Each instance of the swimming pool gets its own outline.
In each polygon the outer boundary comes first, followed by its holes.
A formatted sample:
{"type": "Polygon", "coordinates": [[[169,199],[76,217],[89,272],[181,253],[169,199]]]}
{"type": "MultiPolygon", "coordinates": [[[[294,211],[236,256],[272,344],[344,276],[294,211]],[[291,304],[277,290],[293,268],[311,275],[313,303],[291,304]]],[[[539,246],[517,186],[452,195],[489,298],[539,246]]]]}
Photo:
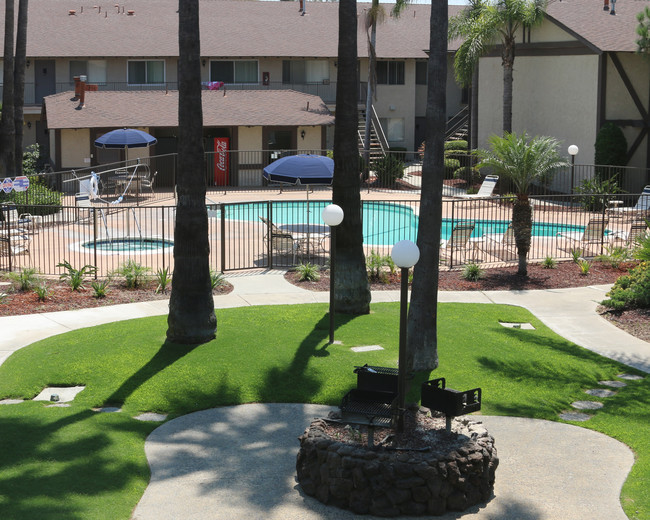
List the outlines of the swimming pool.
{"type": "MultiPolygon", "coordinates": [[[[414,241],[417,239],[418,217],[412,207],[404,204],[379,201],[363,201],[362,219],[364,244],[371,246],[388,246],[405,239],[414,241]]],[[[268,218],[277,225],[287,225],[305,223],[322,224],[320,215],[324,207],[331,203],[327,201],[310,201],[308,210],[306,201],[275,201],[270,203],[260,202],[226,205],[226,220],[259,221],[260,217],[268,218]]],[[[471,237],[480,237],[486,234],[501,234],[506,231],[509,221],[505,220],[495,220],[480,219],[473,220],[475,227],[471,237]]],[[[539,222],[534,223],[532,233],[534,237],[555,236],[558,232],[577,231],[582,232],[585,227],[572,225],[539,222]]],[[[454,226],[463,220],[442,219],[441,239],[448,239],[454,226]]]]}
{"type": "Polygon", "coordinates": [[[101,239],[96,241],[88,241],[81,244],[81,248],[91,250],[95,249],[95,243],[97,251],[105,254],[143,252],[144,253],[154,253],[159,252],[165,249],[173,247],[173,241],[159,238],[135,237],[123,237],[112,239],[101,239]]]}

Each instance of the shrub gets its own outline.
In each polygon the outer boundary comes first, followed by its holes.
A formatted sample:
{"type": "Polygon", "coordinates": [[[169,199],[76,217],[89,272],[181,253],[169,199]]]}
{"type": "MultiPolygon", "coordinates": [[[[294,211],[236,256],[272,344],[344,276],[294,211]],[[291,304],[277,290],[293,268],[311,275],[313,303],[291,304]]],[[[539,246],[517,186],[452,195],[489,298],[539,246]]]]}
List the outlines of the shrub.
{"type": "Polygon", "coordinates": [[[61,280],[65,278],[73,291],[82,290],[85,288],[84,281],[85,276],[95,274],[97,270],[95,266],[91,265],[86,265],[79,269],[75,269],[67,260],[65,260],[57,264],[57,267],[62,267],[67,271],[60,275],[61,280]]]}
{"type": "MultiPolygon", "coordinates": [[[[388,283],[388,276],[384,269],[384,267],[391,265],[393,259],[388,256],[381,256],[372,249],[371,252],[366,259],[366,266],[369,280],[382,283],[388,283]]],[[[395,267],[393,262],[393,266],[390,272],[394,272],[395,267]]]]}
{"type": "Polygon", "coordinates": [[[465,140],[449,140],[444,143],[444,149],[447,153],[447,151],[459,151],[466,152],[468,149],[468,142],[465,140]]]}
{"type": "Polygon", "coordinates": [[[579,194],[586,194],[578,198],[580,204],[586,211],[600,211],[606,206],[606,199],[605,195],[620,193],[623,191],[618,185],[617,174],[608,179],[602,180],[596,178],[583,180],[581,184],[575,188],[575,192],[579,194]]]}
{"type": "Polygon", "coordinates": [[[483,275],[483,270],[478,264],[474,263],[468,263],[463,268],[463,279],[474,282],[479,280],[483,275]]]}
{"type": "Polygon", "coordinates": [[[53,295],[53,291],[47,283],[43,281],[34,286],[33,290],[37,295],[39,301],[44,302],[49,299],[53,295]]]}
{"type": "Polygon", "coordinates": [[[386,156],[375,161],[373,165],[377,177],[382,186],[394,186],[397,179],[403,178],[404,174],[404,163],[398,158],[393,155],[386,155],[386,156]]]}
{"type": "Polygon", "coordinates": [[[296,268],[296,270],[299,274],[299,281],[311,281],[309,282],[318,281],[320,278],[318,266],[308,263],[304,264],[300,263],[296,268]]]}
{"type": "Polygon", "coordinates": [[[459,169],[461,165],[459,160],[455,158],[445,157],[444,161],[445,171],[445,178],[450,178],[454,177],[455,172],[459,169]]]}
{"type": "Polygon", "coordinates": [[[547,269],[553,269],[557,267],[557,261],[553,258],[551,256],[547,256],[542,263],[542,268],[547,269]]]}
{"type": "Polygon", "coordinates": [[[631,252],[628,248],[621,246],[605,246],[606,253],[597,256],[596,260],[600,261],[605,264],[606,264],[615,269],[619,267],[621,263],[628,261],[632,258],[631,252]]]}
{"type": "Polygon", "coordinates": [[[621,310],[635,308],[646,308],[650,307],[650,262],[643,262],[630,271],[629,275],[621,276],[615,283],[611,290],[607,293],[608,299],[601,302],[602,305],[615,310],[621,310]]]}
{"type": "Polygon", "coordinates": [[[636,259],[643,261],[650,261],[650,234],[646,233],[636,238],[636,248],[633,255],[636,259]]]}
{"type": "Polygon", "coordinates": [[[478,168],[471,166],[462,166],[454,171],[453,178],[461,179],[465,181],[469,185],[475,184],[481,177],[480,171],[478,168]]]}
{"type": "Polygon", "coordinates": [[[115,274],[125,277],[126,287],[132,289],[136,288],[143,284],[148,278],[148,273],[150,269],[137,263],[131,259],[129,259],[116,270],[114,274],[115,274]]]}
{"type": "Polygon", "coordinates": [[[158,285],[156,291],[158,293],[165,293],[168,286],[171,281],[171,275],[168,267],[163,269],[158,269],[155,276],[157,281],[158,281],[158,285]]]}
{"type": "Polygon", "coordinates": [[[35,268],[27,267],[18,272],[11,272],[7,274],[7,278],[13,283],[17,285],[20,291],[27,291],[32,289],[39,281],[39,271],[35,268]]]}
{"type": "Polygon", "coordinates": [[[573,263],[579,264],[580,261],[583,253],[583,249],[581,248],[574,248],[570,250],[571,257],[572,256],[573,263]]]}
{"type": "Polygon", "coordinates": [[[591,267],[591,262],[588,261],[584,259],[580,259],[578,263],[578,265],[580,269],[580,274],[584,276],[588,275],[591,267]]]}
{"type": "MultiPolygon", "coordinates": [[[[594,160],[596,166],[612,165],[615,166],[623,166],[627,164],[627,142],[621,128],[611,122],[607,122],[601,127],[597,135],[595,145],[595,155],[594,160]]],[[[606,178],[601,171],[599,176],[603,181],[606,178]]]]}
{"type": "Polygon", "coordinates": [[[224,273],[213,270],[210,270],[211,287],[213,290],[226,284],[224,273]]]}
{"type": "Polygon", "coordinates": [[[110,283],[110,277],[100,281],[93,281],[91,284],[94,292],[93,296],[98,299],[105,297],[108,291],[108,287],[110,283]]]}

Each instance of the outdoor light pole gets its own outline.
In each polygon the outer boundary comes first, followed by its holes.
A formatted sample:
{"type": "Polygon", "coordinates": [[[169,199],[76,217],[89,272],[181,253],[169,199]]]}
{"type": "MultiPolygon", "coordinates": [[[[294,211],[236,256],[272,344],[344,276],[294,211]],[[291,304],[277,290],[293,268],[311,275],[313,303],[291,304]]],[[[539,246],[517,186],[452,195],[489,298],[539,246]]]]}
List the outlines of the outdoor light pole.
{"type": "Polygon", "coordinates": [[[574,145],[570,145],[568,148],[568,152],[571,157],[571,194],[575,193],[574,192],[575,165],[575,156],[578,154],[579,150],[578,146],[574,145]]]}
{"type": "Polygon", "coordinates": [[[409,240],[403,240],[396,243],[392,249],[391,256],[396,265],[401,268],[400,316],[399,336],[398,375],[398,413],[397,431],[402,432],[404,428],[404,418],[406,394],[407,368],[407,358],[406,354],[407,336],[408,287],[408,283],[409,269],[417,263],[420,254],[419,249],[415,243],[409,240]]]}
{"type": "Polygon", "coordinates": [[[342,208],[335,204],[330,204],[323,209],[321,216],[324,223],[330,227],[330,290],[329,313],[329,344],[333,344],[334,340],[334,327],[335,305],[334,295],[335,279],[335,265],[336,243],[336,227],[342,222],[344,215],[342,208]]]}

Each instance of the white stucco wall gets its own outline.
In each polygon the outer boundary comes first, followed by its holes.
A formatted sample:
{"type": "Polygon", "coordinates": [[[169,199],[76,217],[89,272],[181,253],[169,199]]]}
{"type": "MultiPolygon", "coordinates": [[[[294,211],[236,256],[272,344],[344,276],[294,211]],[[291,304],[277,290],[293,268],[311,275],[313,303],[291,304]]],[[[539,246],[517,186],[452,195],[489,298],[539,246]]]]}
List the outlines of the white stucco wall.
{"type": "Polygon", "coordinates": [[[86,166],[90,166],[90,153],[89,149],[90,137],[89,129],[62,129],[60,133],[61,143],[61,160],[60,169],[71,168],[76,168],[86,166]]]}
{"type": "Polygon", "coordinates": [[[317,151],[322,149],[322,135],[321,131],[322,127],[318,126],[299,126],[297,129],[297,149],[300,151],[317,151]],[[304,129],[305,133],[305,137],[301,139],[301,133],[304,129]]]}
{"type": "Polygon", "coordinates": [[[262,127],[257,126],[255,127],[238,127],[238,146],[239,150],[247,151],[258,150],[262,149],[262,127]]]}

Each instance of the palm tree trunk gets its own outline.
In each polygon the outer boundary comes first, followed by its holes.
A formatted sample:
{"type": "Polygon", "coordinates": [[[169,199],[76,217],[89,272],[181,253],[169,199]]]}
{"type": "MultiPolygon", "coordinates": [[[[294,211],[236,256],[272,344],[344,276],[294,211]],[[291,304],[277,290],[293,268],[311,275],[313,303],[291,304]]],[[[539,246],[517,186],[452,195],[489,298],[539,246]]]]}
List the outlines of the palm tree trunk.
{"type": "MultiPolygon", "coordinates": [[[[439,257],[440,233],[442,218],[442,192],[444,173],[444,133],[446,117],[447,36],[447,2],[434,2],[431,7],[430,28],[430,41],[428,67],[428,87],[426,117],[426,142],[423,163],[421,198],[417,244],[420,250],[420,261],[415,265],[413,279],[411,301],[408,318],[407,339],[408,373],[414,373],[415,383],[425,380],[430,372],[438,366],[437,343],[437,295],[439,272],[439,257]]],[[[414,394],[419,388],[419,384],[412,384],[409,400],[417,399],[414,394]]]]}
{"type": "Polygon", "coordinates": [[[530,250],[532,231],[532,209],[527,194],[518,194],[513,207],[513,215],[512,222],[518,256],[518,274],[522,276],[527,276],[527,256],[530,250]]]}
{"type": "Polygon", "coordinates": [[[515,56],[515,41],[505,38],[502,59],[504,72],[503,81],[503,133],[512,133],[512,114],[513,92],[513,72],[515,56]]]}
{"type": "Polygon", "coordinates": [[[28,0],[19,0],[14,71],[15,84],[14,87],[14,114],[15,136],[15,176],[22,175],[23,140],[24,112],[24,96],[26,53],[27,24],[28,14],[28,0]]]}
{"type": "Polygon", "coordinates": [[[179,61],[178,66],[179,88],[179,147],[178,154],[179,170],[176,181],[178,197],[174,238],[174,259],[175,263],[169,308],[167,338],[172,342],[186,344],[198,344],[214,339],[217,325],[210,279],[209,258],[208,221],[205,199],[206,191],[202,123],[202,105],[199,24],[199,0],[179,0],[179,61]]]}
{"type": "Polygon", "coordinates": [[[14,0],[5,0],[4,52],[3,59],[3,77],[2,114],[0,118],[0,177],[14,176],[15,137],[14,114],[14,25],[15,19],[14,0]]]}
{"type": "Polygon", "coordinates": [[[478,146],[478,105],[479,95],[478,97],[479,89],[479,67],[477,62],[474,68],[472,76],[470,110],[470,150],[475,150],[478,146]]]}
{"type": "Polygon", "coordinates": [[[364,179],[367,179],[369,175],[370,163],[369,159],[370,155],[371,128],[372,120],[373,98],[375,94],[376,56],[375,57],[376,41],[376,27],[377,21],[375,16],[372,22],[369,53],[368,72],[368,78],[364,135],[364,179]]]}
{"type": "Polygon", "coordinates": [[[340,0],[339,5],[338,71],[336,97],[336,113],[334,147],[334,157],[333,202],[343,208],[344,218],[336,233],[336,255],[337,274],[335,282],[335,304],[337,312],[353,314],[367,314],[370,310],[370,292],[363,249],[359,176],[359,153],[357,143],[358,113],[357,106],[357,23],[356,0],[340,0]]]}

